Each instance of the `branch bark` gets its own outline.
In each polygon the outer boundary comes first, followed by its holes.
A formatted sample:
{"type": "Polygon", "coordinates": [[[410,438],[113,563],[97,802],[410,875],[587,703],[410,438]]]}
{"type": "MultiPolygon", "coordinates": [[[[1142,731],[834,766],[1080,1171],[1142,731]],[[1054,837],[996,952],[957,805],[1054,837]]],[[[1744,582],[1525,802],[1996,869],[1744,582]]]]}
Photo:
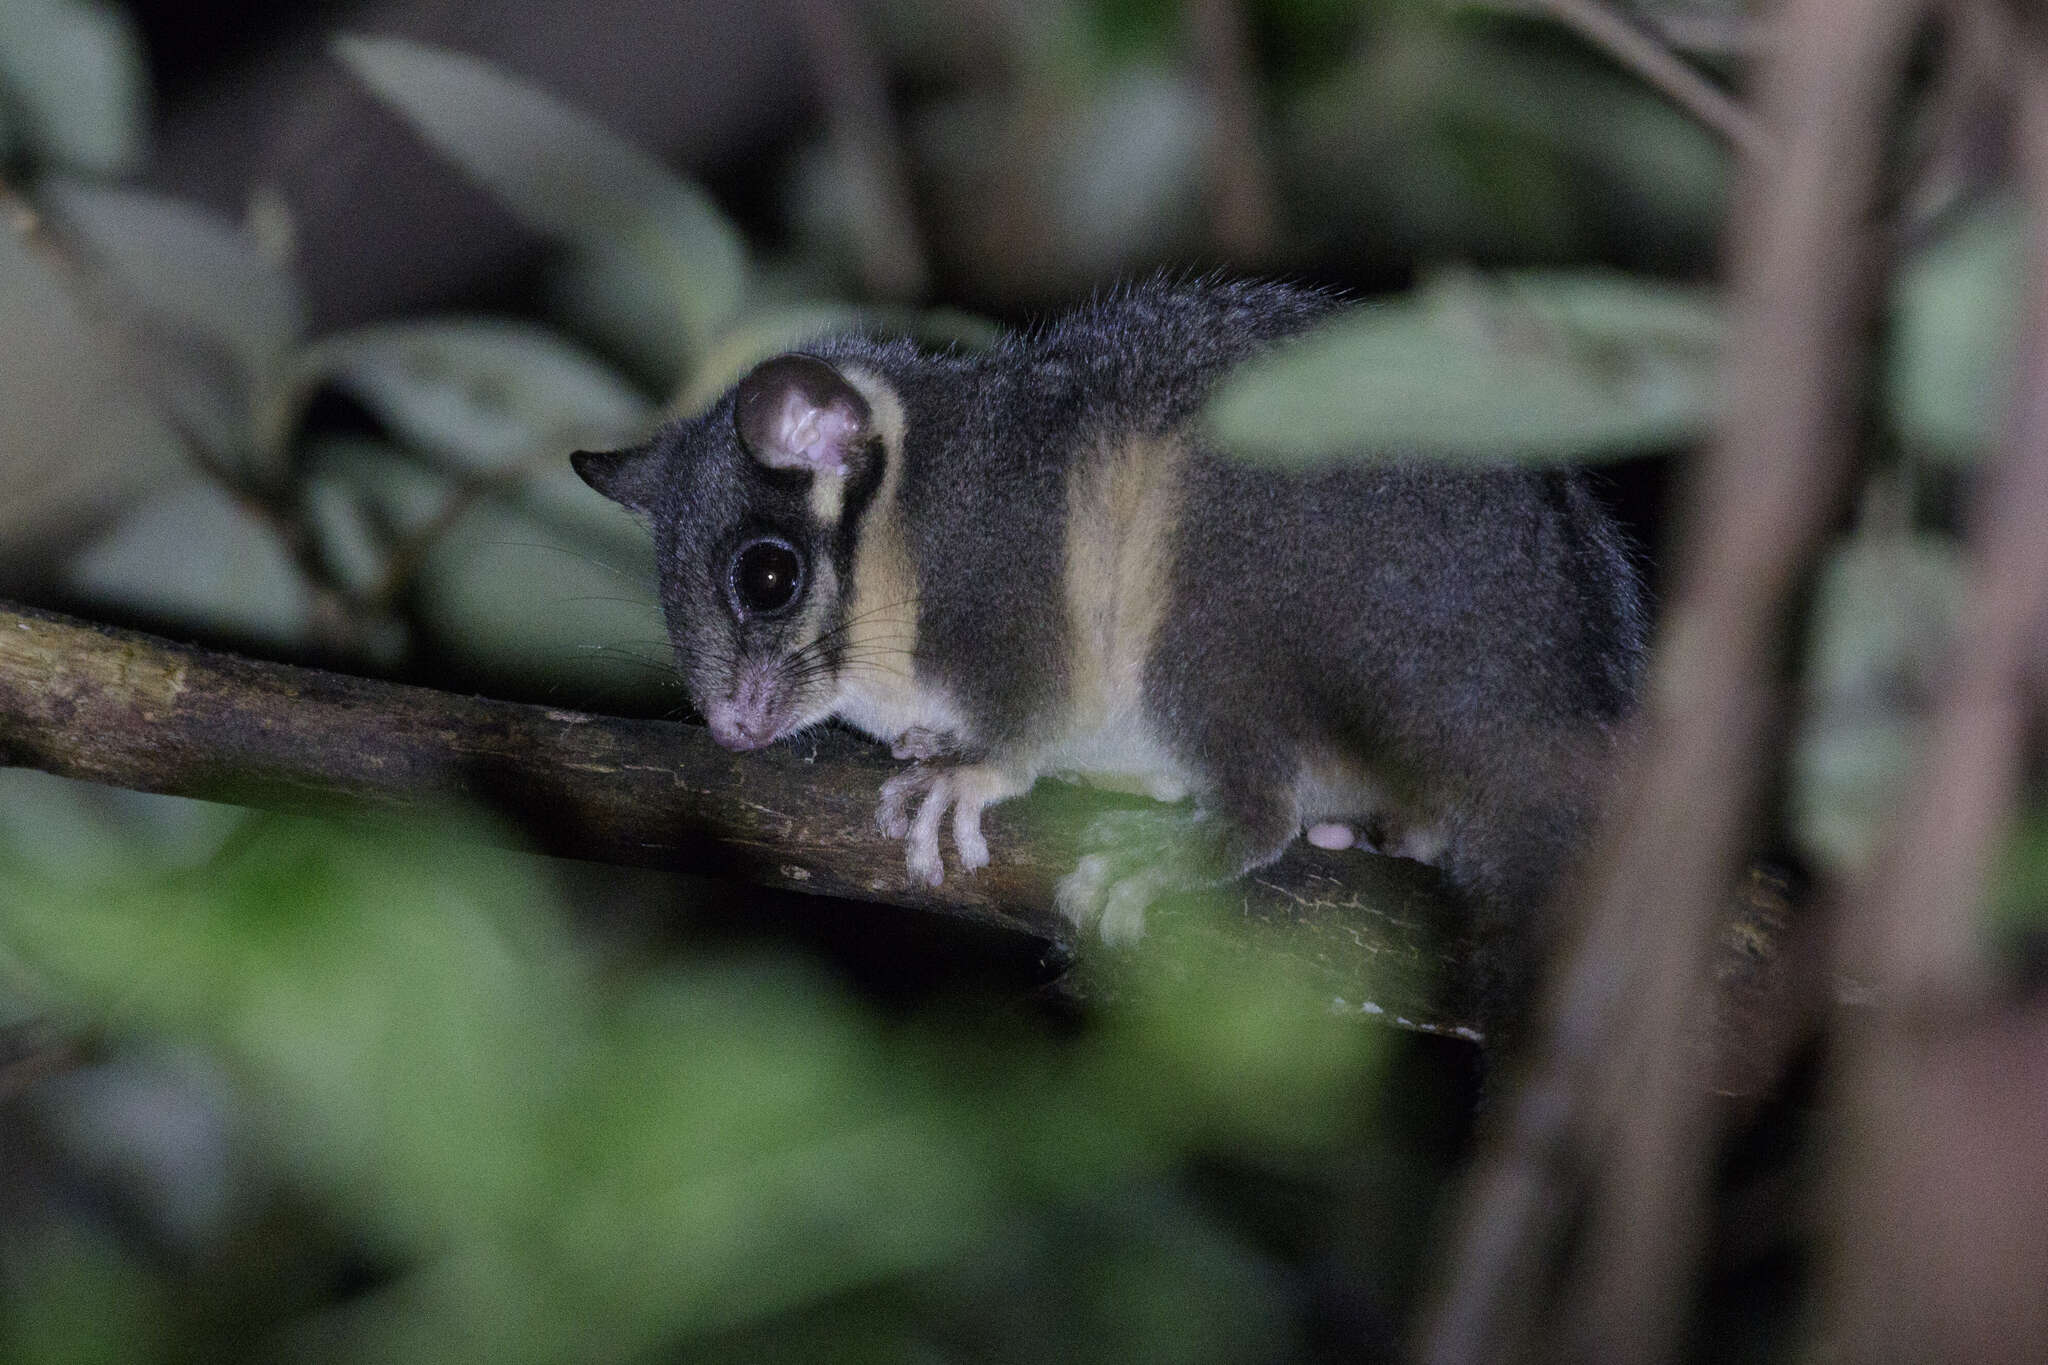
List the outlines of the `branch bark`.
{"type": "MultiPolygon", "coordinates": [[[[837,731],[744,757],[717,748],[701,727],[499,702],[240,658],[27,609],[0,607],[0,761],[109,785],[288,810],[406,816],[462,802],[502,812],[543,853],[737,878],[787,890],[893,903],[971,919],[1070,946],[1070,926],[1055,912],[1050,888],[1071,866],[1075,827],[1103,802],[1054,783],[985,817],[993,865],[930,891],[908,883],[900,844],[874,829],[877,789],[896,766],[876,747],[837,731]]],[[[1348,1006],[1412,1029],[1469,1033],[1455,914],[1427,868],[1393,859],[1301,849],[1232,891],[1243,920],[1278,929],[1269,940],[1348,1006]]],[[[1192,933],[1208,918],[1188,915],[1192,933]]]]}
{"type": "MultiPolygon", "coordinates": [[[[1053,908],[1052,885],[1072,867],[1074,835],[1111,799],[1053,782],[984,816],[993,864],[932,891],[908,883],[900,843],[881,836],[872,819],[880,783],[897,768],[878,748],[837,730],[747,756],[720,750],[701,727],[494,701],[243,658],[0,603],[0,762],[127,788],[294,811],[404,818],[465,803],[507,815],[531,848],[560,856],[721,876],[802,893],[879,901],[977,921],[1073,950],[1072,928],[1053,908]]],[[[1166,913],[1176,930],[1203,937],[1258,932],[1262,949],[1290,960],[1333,1004],[1402,1028],[1475,1038],[1461,918],[1432,871],[1405,860],[1313,849],[1303,841],[1278,864],[1228,890],[1232,916],[1166,913]]],[[[1756,879],[1721,947],[1715,1033],[1724,1062],[1712,1085],[1730,1094],[1752,1090],[1754,1040],[1783,1004],[1785,901],[1779,888],[1756,879]]]]}

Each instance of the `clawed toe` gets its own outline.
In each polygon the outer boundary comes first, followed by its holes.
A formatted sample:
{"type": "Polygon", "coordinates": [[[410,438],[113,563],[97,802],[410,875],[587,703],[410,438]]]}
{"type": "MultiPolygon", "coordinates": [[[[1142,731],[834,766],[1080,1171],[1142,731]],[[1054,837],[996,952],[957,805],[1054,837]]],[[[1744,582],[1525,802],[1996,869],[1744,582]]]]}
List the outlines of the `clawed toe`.
{"type": "Polygon", "coordinates": [[[944,868],[940,848],[940,831],[950,810],[959,866],[964,873],[987,866],[992,858],[979,821],[986,806],[1026,790],[1030,779],[998,767],[980,764],[949,768],[920,764],[889,779],[883,786],[876,821],[885,835],[905,840],[906,867],[912,883],[932,887],[943,884],[944,868]]]}
{"type": "Polygon", "coordinates": [[[931,790],[941,774],[938,770],[918,765],[905,770],[888,779],[882,786],[876,813],[876,825],[887,838],[905,839],[911,833],[913,804],[931,790]]]}
{"type": "Polygon", "coordinates": [[[1104,903],[1099,924],[1099,933],[1106,944],[1129,946],[1142,939],[1145,932],[1145,917],[1148,907],[1167,889],[1157,877],[1147,872],[1121,879],[1110,887],[1104,903]]]}
{"type": "Polygon", "coordinates": [[[1055,889],[1055,903],[1061,914],[1079,929],[1085,929],[1099,918],[1109,874],[1108,859],[1101,854],[1082,857],[1073,871],[1059,881],[1055,889]]]}

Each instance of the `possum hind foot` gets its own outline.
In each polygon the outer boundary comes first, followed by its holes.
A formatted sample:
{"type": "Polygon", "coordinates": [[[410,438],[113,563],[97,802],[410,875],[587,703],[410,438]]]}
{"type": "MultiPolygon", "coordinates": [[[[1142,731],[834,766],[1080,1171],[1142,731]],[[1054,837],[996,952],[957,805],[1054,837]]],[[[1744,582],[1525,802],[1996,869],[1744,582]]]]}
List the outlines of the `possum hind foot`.
{"type": "Polygon", "coordinates": [[[1084,853],[1073,870],[1055,888],[1055,902],[1061,913],[1080,930],[1095,928],[1105,943],[1129,945],[1144,937],[1146,912],[1154,902],[1172,894],[1219,883],[1208,852],[1215,839],[1210,813],[1198,809],[1173,811],[1113,811],[1092,820],[1081,840],[1084,853]]]}

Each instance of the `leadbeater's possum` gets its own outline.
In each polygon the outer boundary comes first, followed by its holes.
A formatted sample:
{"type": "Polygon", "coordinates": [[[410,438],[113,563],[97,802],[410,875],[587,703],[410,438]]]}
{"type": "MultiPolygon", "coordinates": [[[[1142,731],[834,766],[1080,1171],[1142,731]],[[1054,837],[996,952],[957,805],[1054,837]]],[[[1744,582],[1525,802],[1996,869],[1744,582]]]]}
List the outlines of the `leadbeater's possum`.
{"type": "Polygon", "coordinates": [[[1298,473],[1239,463],[1196,420],[1212,385],[1234,365],[1332,314],[1328,296],[1277,284],[1161,281],[1130,287],[985,351],[929,354],[904,341],[837,335],[763,362],[701,416],[671,424],[641,448],[573,457],[590,486],[648,518],[656,538],[661,597],[686,686],[719,744],[748,751],[834,717],[916,761],[882,786],[879,822],[905,845],[911,880],[939,884],[945,817],[963,873],[989,862],[980,813],[1051,774],[1196,802],[1178,853],[1126,848],[1086,857],[1058,892],[1063,911],[1111,939],[1137,936],[1147,903],[1174,886],[1235,878],[1274,861],[1305,828],[1357,830],[1380,850],[1433,861],[1482,913],[1514,920],[1538,909],[1598,815],[1614,766],[1617,731],[1638,693],[1645,626],[1639,583],[1615,524],[1574,472],[1442,466],[1360,448],[1298,473]]]}

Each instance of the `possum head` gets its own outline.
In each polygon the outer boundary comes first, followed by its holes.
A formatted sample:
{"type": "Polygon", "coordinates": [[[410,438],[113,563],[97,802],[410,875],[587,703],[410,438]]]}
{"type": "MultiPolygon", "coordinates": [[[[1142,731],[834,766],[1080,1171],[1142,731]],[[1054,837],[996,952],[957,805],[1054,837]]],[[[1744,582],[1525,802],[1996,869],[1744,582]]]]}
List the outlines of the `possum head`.
{"type": "Polygon", "coordinates": [[[641,448],[573,455],[575,471],[595,490],[647,518],[653,528],[665,618],[688,690],[718,743],[735,750],[757,749],[830,715],[837,705],[844,650],[842,586],[849,578],[854,524],[878,485],[885,456],[868,400],[840,369],[816,356],[788,354],[761,363],[701,417],[671,425],[641,448]]]}

